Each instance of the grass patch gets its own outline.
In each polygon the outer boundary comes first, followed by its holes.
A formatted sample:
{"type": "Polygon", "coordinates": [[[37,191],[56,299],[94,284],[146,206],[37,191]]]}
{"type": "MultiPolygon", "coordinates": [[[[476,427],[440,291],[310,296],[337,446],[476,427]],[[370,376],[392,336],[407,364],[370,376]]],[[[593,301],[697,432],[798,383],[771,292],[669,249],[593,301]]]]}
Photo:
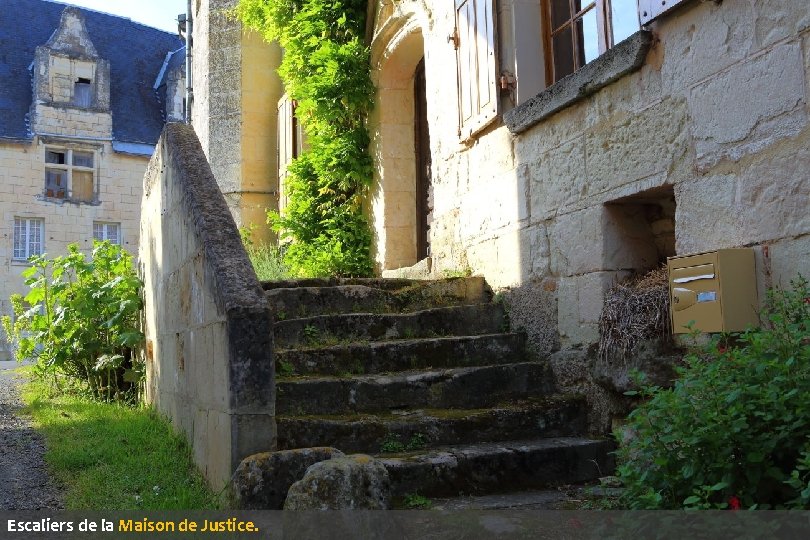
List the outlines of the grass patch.
{"type": "Polygon", "coordinates": [[[251,244],[246,246],[246,251],[260,281],[275,281],[289,279],[291,275],[288,267],[284,264],[281,253],[277,247],[271,245],[261,244],[251,244]]]}
{"type": "Polygon", "coordinates": [[[22,386],[22,396],[36,429],[44,435],[47,447],[46,460],[52,473],[66,488],[66,506],[68,510],[213,509],[221,507],[218,497],[210,491],[201,475],[193,465],[190,449],[184,438],[175,434],[170,424],[151,409],[143,407],[135,408],[118,404],[100,403],[78,395],[54,395],[46,384],[35,381],[22,386]]]}

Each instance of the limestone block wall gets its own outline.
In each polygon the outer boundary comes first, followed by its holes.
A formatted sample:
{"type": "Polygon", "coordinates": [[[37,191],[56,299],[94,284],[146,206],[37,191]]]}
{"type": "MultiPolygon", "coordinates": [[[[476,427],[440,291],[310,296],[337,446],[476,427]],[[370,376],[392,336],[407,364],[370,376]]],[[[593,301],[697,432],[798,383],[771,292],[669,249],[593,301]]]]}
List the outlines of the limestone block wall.
{"type": "MultiPolygon", "coordinates": [[[[810,135],[808,97],[810,78],[810,14],[802,1],[727,0],[721,4],[693,1],[650,25],[652,44],[639,69],[546,117],[535,119],[529,128],[514,134],[500,119],[468,143],[459,141],[455,49],[447,41],[454,28],[453,2],[377,2],[372,44],[372,67],[377,81],[386,80],[386,72],[416,67],[397,62],[399,46],[416,34],[424,45],[434,193],[434,218],[431,238],[434,270],[471,268],[496,287],[511,289],[513,323],[526,329],[539,353],[594,343],[604,293],[616,279],[656,266],[662,255],[685,254],[728,247],[755,246],[761,292],[772,283],[784,284],[799,272],[810,275],[810,135]]],[[[407,223],[413,209],[397,204],[402,186],[412,179],[395,177],[396,188],[388,188],[387,172],[402,156],[386,153],[386,146],[407,145],[408,119],[391,109],[381,91],[372,125],[379,171],[371,211],[377,231],[377,262],[384,270],[401,262],[385,237],[385,223],[407,223]]],[[[509,42],[512,30],[522,23],[511,14],[515,0],[498,1],[501,72],[521,73],[515,62],[526,55],[509,42]]],[[[500,110],[531,116],[534,110],[503,91],[500,110]]],[[[536,58],[537,69],[542,69],[543,57],[536,58]]]]}
{"type": "MultiPolygon", "coordinates": [[[[278,188],[276,147],[277,133],[277,104],[284,92],[276,70],[281,60],[281,48],[276,44],[269,44],[257,33],[243,29],[241,23],[230,14],[237,0],[202,0],[195,3],[193,53],[194,97],[191,118],[212,169],[238,226],[263,225],[266,221],[265,209],[278,209],[278,188]]],[[[261,227],[255,231],[258,239],[269,238],[269,228],[261,227]]]]}
{"type": "Polygon", "coordinates": [[[255,452],[272,450],[275,445],[275,407],[272,329],[270,307],[243,248],[239,233],[191,125],[167,124],[145,175],[141,219],[140,268],[145,286],[144,328],[146,336],[147,400],[170,417],[175,428],[186,434],[192,443],[195,461],[215,489],[223,487],[240,461],[255,452]]]}
{"type": "MultiPolygon", "coordinates": [[[[75,242],[89,254],[92,247],[94,222],[118,223],[121,227],[121,244],[134,254],[137,250],[143,175],[148,161],[147,157],[116,153],[109,142],[81,142],[36,138],[32,141],[13,143],[0,142],[0,243],[0,315],[11,314],[10,294],[27,292],[21,273],[28,266],[25,262],[13,260],[14,225],[16,218],[39,218],[43,220],[43,249],[50,257],[65,254],[67,244],[75,242]],[[97,201],[92,204],[79,204],[44,198],[45,176],[45,147],[50,144],[61,147],[72,146],[77,149],[95,151],[97,201]]],[[[0,329],[0,358],[6,359],[11,353],[0,329]]]]}

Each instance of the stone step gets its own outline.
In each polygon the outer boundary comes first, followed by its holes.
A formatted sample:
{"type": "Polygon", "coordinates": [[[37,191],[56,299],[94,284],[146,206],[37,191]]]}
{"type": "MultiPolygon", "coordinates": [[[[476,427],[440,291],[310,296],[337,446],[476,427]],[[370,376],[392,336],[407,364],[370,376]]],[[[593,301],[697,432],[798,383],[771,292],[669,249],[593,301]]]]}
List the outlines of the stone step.
{"type": "Polygon", "coordinates": [[[403,497],[408,494],[418,494],[427,497],[449,497],[498,493],[593,481],[612,472],[614,468],[612,441],[562,437],[457,446],[423,452],[414,452],[397,456],[383,456],[379,458],[388,470],[393,486],[394,496],[403,497]]]}
{"type": "Polygon", "coordinates": [[[286,280],[270,281],[266,281],[262,282],[263,289],[267,291],[275,289],[279,289],[309,287],[330,287],[352,285],[360,285],[373,288],[385,290],[395,290],[422,284],[427,280],[392,278],[394,279],[382,278],[333,278],[306,278],[286,280]]]}
{"type": "MultiPolygon", "coordinates": [[[[588,488],[577,486],[567,489],[554,489],[534,490],[471,496],[463,496],[448,498],[439,498],[430,500],[430,509],[442,511],[477,510],[566,510],[575,509],[583,504],[583,498],[578,496],[580,492],[588,488]]],[[[401,499],[395,502],[395,509],[407,509],[406,502],[401,499]]]]}
{"type": "Polygon", "coordinates": [[[319,315],[343,313],[378,313],[409,312],[436,307],[485,303],[491,301],[491,294],[482,277],[468,277],[429,281],[416,281],[406,286],[392,289],[361,284],[352,284],[332,286],[272,288],[266,292],[277,320],[285,320],[319,315]]]}
{"type": "Polygon", "coordinates": [[[274,326],[274,342],[276,347],[281,349],[302,346],[311,346],[338,341],[371,341],[443,336],[492,334],[501,332],[508,326],[502,306],[490,304],[479,304],[436,308],[401,314],[385,314],[361,313],[321,315],[312,317],[277,321],[274,326]]]}
{"type": "Polygon", "coordinates": [[[332,375],[339,376],[373,374],[421,369],[463,367],[512,363],[525,361],[525,334],[490,334],[478,336],[465,336],[357,343],[309,349],[288,349],[275,352],[276,372],[281,378],[299,375],[332,375]]]}
{"type": "Polygon", "coordinates": [[[508,440],[579,435],[586,429],[586,402],[583,396],[550,396],[546,398],[513,402],[486,409],[471,409],[417,410],[375,415],[336,415],[311,417],[277,416],[278,450],[323,446],[334,447],[346,453],[364,453],[371,454],[397,450],[397,446],[414,449],[449,445],[508,440]]]}
{"type": "Polygon", "coordinates": [[[532,398],[552,394],[553,381],[547,364],[539,362],[525,362],[512,364],[397,373],[389,375],[367,375],[348,378],[328,377],[277,379],[276,415],[291,415],[346,414],[361,412],[375,412],[424,408],[484,408],[507,400],[532,398]]]}

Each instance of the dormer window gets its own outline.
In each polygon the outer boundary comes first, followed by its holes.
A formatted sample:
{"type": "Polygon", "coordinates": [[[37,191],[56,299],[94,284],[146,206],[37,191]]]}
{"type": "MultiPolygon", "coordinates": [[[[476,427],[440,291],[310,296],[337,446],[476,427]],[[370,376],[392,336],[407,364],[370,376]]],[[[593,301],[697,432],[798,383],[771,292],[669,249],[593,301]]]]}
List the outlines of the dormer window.
{"type": "Polygon", "coordinates": [[[79,77],[74,84],[74,104],[79,107],[88,108],[91,106],[91,80],[89,79],[79,77]]]}

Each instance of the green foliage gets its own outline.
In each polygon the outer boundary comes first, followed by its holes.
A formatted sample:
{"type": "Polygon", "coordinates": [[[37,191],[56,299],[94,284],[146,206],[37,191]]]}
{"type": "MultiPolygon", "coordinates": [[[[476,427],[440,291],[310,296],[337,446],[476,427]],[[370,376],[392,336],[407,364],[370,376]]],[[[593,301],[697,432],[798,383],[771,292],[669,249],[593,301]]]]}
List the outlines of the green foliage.
{"type": "Polygon", "coordinates": [[[630,414],[626,433],[630,435],[619,451],[619,474],[626,487],[623,502],[632,508],[782,508],[810,508],[810,314],[810,292],[807,281],[801,278],[788,290],[770,291],[762,329],[751,329],[738,335],[716,337],[701,353],[689,355],[672,390],[646,386],[640,394],[649,399],[630,414]]]}
{"type": "Polygon", "coordinates": [[[262,243],[257,243],[253,241],[252,234],[256,227],[252,224],[248,227],[241,227],[239,231],[244,247],[259,280],[262,281],[278,281],[290,278],[290,270],[284,262],[281,252],[278,247],[262,243]]]}
{"type": "Polygon", "coordinates": [[[423,449],[427,446],[427,439],[425,435],[421,433],[417,433],[411,436],[407,442],[402,442],[400,435],[389,432],[383,440],[380,446],[382,453],[398,453],[423,449]]]}
{"type": "Polygon", "coordinates": [[[269,41],[278,41],[285,52],[279,71],[290,99],[297,103],[296,115],[301,121],[307,137],[307,149],[288,166],[287,186],[289,201],[283,217],[273,211],[268,214],[268,222],[281,233],[283,241],[291,240],[283,258],[294,274],[305,277],[326,275],[365,276],[373,272],[370,254],[371,236],[369,225],[362,211],[362,203],[372,179],[372,161],[368,152],[369,136],[364,122],[371,108],[374,89],[370,76],[369,52],[363,41],[365,29],[366,2],[358,0],[240,0],[237,12],[244,25],[259,31],[269,41]]]}
{"type": "Polygon", "coordinates": [[[83,383],[95,398],[137,400],[145,371],[132,349],[143,341],[143,335],[139,330],[138,317],[142,304],[140,296],[141,284],[133,269],[130,255],[119,246],[104,242],[95,242],[91,261],[87,260],[76,244],[68,245],[68,255],[49,259],[45,256],[35,256],[29,259],[31,266],[22,273],[30,290],[26,296],[13,295],[11,299],[15,318],[4,316],[2,322],[9,342],[14,343],[17,360],[31,359],[36,361],[35,374],[58,384],[63,377],[83,383]]]}
{"type": "Polygon", "coordinates": [[[406,508],[413,509],[430,509],[433,505],[432,501],[428,498],[417,493],[409,493],[405,494],[403,502],[406,508]]]}

